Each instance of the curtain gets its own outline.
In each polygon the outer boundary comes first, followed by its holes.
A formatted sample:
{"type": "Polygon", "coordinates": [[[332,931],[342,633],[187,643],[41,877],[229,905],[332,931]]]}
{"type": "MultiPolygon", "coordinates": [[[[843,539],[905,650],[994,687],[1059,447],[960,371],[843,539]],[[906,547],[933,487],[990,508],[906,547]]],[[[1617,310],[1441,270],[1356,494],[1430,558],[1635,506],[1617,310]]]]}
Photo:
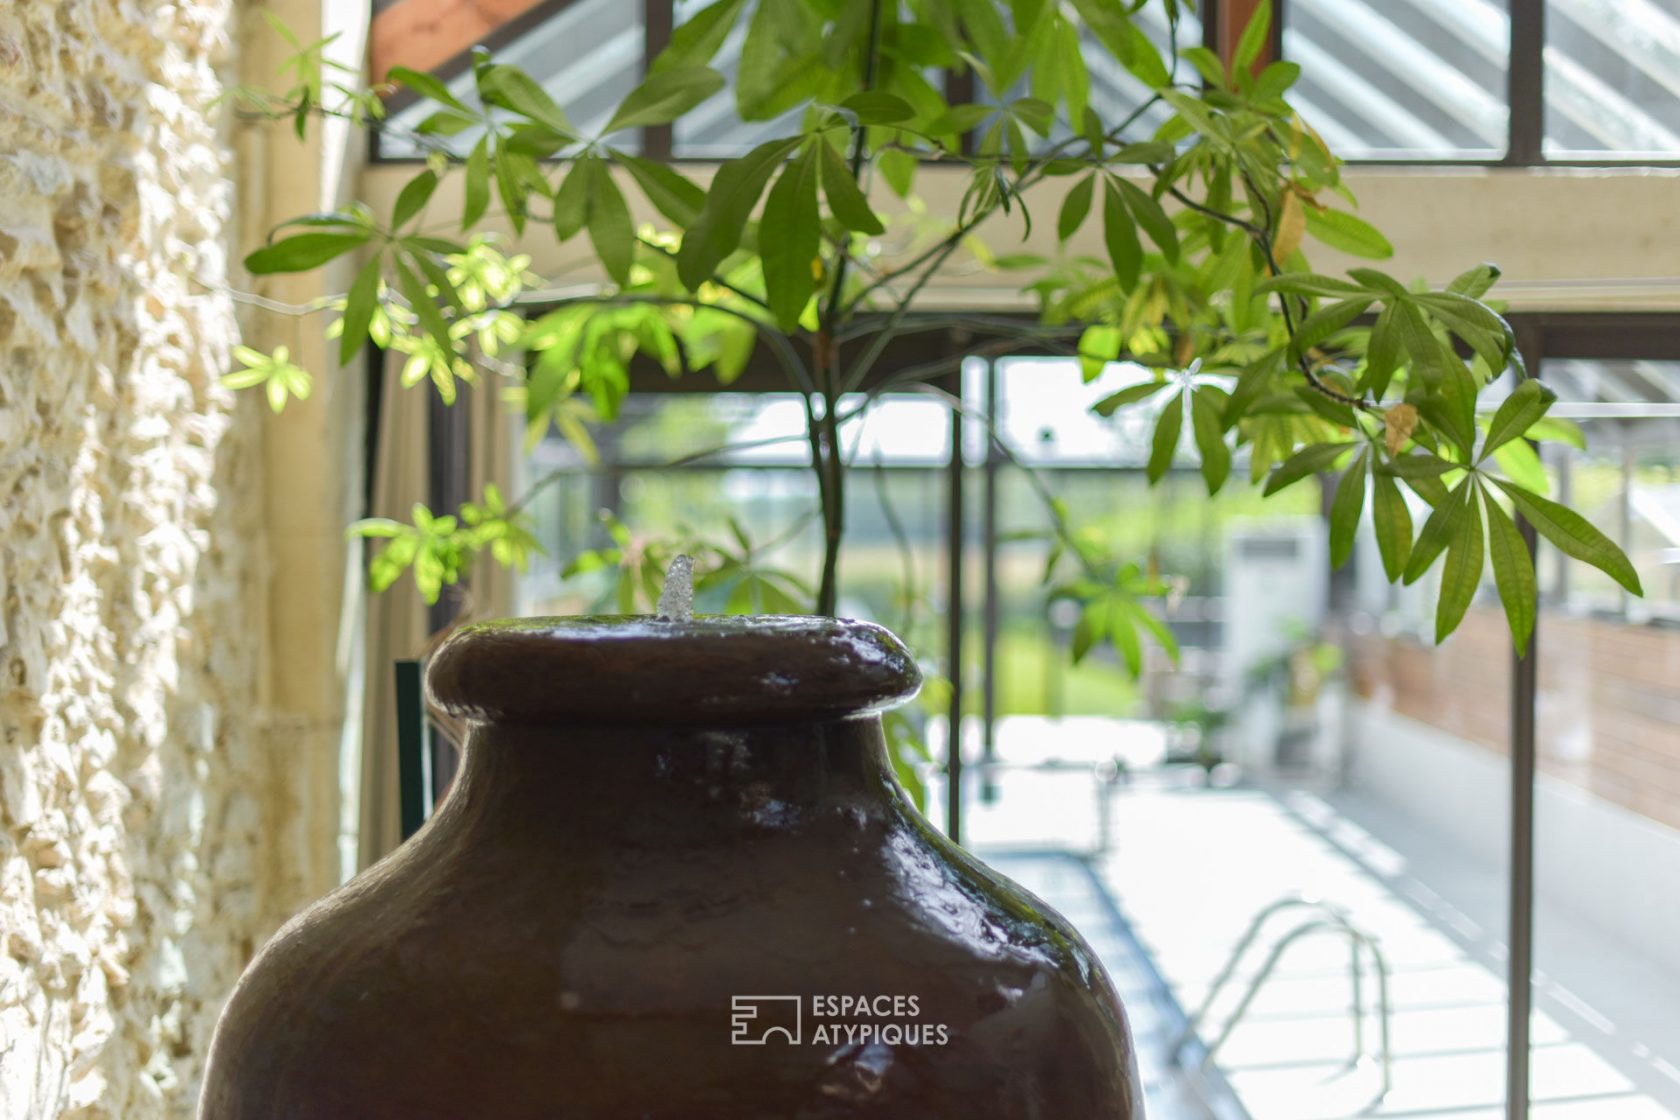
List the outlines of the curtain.
{"type": "MultiPolygon", "coordinates": [[[[429,632],[426,604],[407,575],[382,594],[369,595],[365,621],[366,649],[359,798],[358,866],[364,869],[395,848],[401,839],[393,662],[423,657],[440,636],[429,632]]],[[[427,426],[429,382],[405,390],[399,380],[403,355],[387,355],[376,443],[371,515],[409,521],[414,503],[427,501],[429,450],[427,426]]],[[[515,499],[520,475],[514,419],[497,399],[498,383],[486,373],[476,385],[463,385],[455,407],[467,409],[470,465],[467,493],[476,499],[487,483],[496,483],[510,502],[515,499]]],[[[505,571],[486,553],[467,574],[465,602],[457,623],[511,614],[514,602],[514,573],[505,571]]]]}

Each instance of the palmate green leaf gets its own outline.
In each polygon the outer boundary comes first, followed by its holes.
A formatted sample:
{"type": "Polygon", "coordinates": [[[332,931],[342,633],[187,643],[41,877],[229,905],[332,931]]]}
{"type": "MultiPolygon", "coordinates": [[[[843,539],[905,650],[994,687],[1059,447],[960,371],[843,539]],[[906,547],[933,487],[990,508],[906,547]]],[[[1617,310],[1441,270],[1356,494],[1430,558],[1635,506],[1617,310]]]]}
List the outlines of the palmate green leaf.
{"type": "Polygon", "coordinates": [[[1224,408],[1224,395],[1217,390],[1203,386],[1191,392],[1191,406],[1193,434],[1201,459],[1201,471],[1210,496],[1218,492],[1229,476],[1231,465],[1231,451],[1225,441],[1222,420],[1224,408]]]}
{"type": "Polygon", "coordinates": [[[1419,479],[1440,479],[1441,475],[1452,474],[1453,470],[1465,470],[1465,465],[1431,455],[1397,455],[1383,465],[1383,472],[1413,482],[1419,479]]]}
{"type": "Polygon", "coordinates": [[[1308,273],[1294,273],[1286,272],[1266,279],[1255,286],[1256,293],[1283,292],[1296,295],[1333,297],[1344,296],[1357,296],[1365,293],[1368,289],[1355,283],[1334,277],[1308,273]]]}
{"type": "Polygon", "coordinates": [[[1527,544],[1511,517],[1487,491],[1482,494],[1487,518],[1489,553],[1496,584],[1518,654],[1525,654],[1535,625],[1538,591],[1532,559],[1527,544]]]}
{"type": "Polygon", "coordinates": [[[1225,406],[1224,425],[1229,428],[1234,426],[1248,415],[1250,409],[1272,383],[1272,379],[1281,367],[1283,348],[1277,347],[1247,364],[1238,375],[1238,379],[1225,406]]]}
{"type": "Polygon", "coordinates": [[[1110,594],[1104,601],[1108,614],[1107,636],[1114,647],[1120,654],[1130,676],[1135,679],[1142,675],[1143,663],[1143,651],[1132,600],[1123,594],[1110,594]]]}
{"type": "Polygon", "coordinates": [[[1556,394],[1540,382],[1526,379],[1502,403],[1492,419],[1481,453],[1482,460],[1511,440],[1521,438],[1538,421],[1542,418],[1556,400],[1556,394]]]}
{"type": "Polygon", "coordinates": [[[1035,97],[1025,97],[1008,103],[1004,108],[1004,113],[1025,125],[1040,136],[1048,136],[1054,123],[1055,115],[1054,107],[1046,101],[1035,97]]]}
{"type": "Polygon", "coordinates": [[[391,225],[394,231],[404,225],[412,219],[422,210],[433,194],[439,182],[437,174],[428,169],[416,176],[407,183],[399,194],[394,205],[391,225]]]}
{"type": "Polygon", "coordinates": [[[1379,270],[1363,266],[1350,268],[1348,275],[1368,290],[1384,297],[1387,302],[1401,302],[1409,300],[1412,294],[1408,288],[1396,278],[1379,270]]]}
{"type": "Polygon", "coordinates": [[[1567,555],[1598,568],[1634,595],[1643,595],[1642,585],[1636,570],[1619,547],[1583,517],[1564,506],[1501,479],[1493,478],[1493,482],[1510,498],[1518,511],[1550,542],[1567,555]]]}
{"type": "Polygon", "coordinates": [[[1250,94],[1252,100],[1257,102],[1280,97],[1297,82],[1302,72],[1299,64],[1291,61],[1282,60],[1269,63],[1254,81],[1250,94]]]}
{"type": "Polygon", "coordinates": [[[1072,663],[1077,666],[1082,662],[1092,648],[1106,635],[1109,618],[1108,611],[1094,603],[1088,603],[1083,608],[1076,622],[1070,641],[1070,654],[1072,663]]]}
{"type": "Polygon", "coordinates": [[[899,96],[881,90],[869,90],[854,94],[840,103],[840,108],[848,111],[863,125],[880,125],[897,123],[913,119],[916,114],[914,107],[899,96]]]}
{"type": "Polygon", "coordinates": [[[1475,299],[1480,299],[1502,275],[1501,270],[1495,265],[1484,263],[1462,273],[1449,283],[1446,290],[1475,299]]]}
{"type": "Polygon", "coordinates": [[[627,128],[667,124],[686,113],[722,89],[726,83],[722,73],[705,66],[668,66],[658,68],[624,98],[603,131],[608,134],[627,128]]]}
{"type": "Polygon", "coordinates": [[[1096,175],[1092,173],[1074,184],[1064,199],[1058,218],[1058,239],[1065,244],[1084,222],[1088,214],[1093,200],[1096,175]]]}
{"type": "Polygon", "coordinates": [[[1473,451],[1476,434],[1475,409],[1479,390],[1473,374],[1464,361],[1455,354],[1443,352],[1441,356],[1442,374],[1437,396],[1429,398],[1419,410],[1452,440],[1468,460],[1473,451]]]}
{"type": "Polygon", "coordinates": [[[1372,506],[1374,530],[1386,578],[1391,582],[1398,582],[1404,574],[1412,545],[1412,521],[1409,508],[1395,478],[1379,472],[1372,472],[1372,506]]]}
{"type": "Polygon", "coordinates": [[[1548,416],[1531,424],[1524,434],[1530,439],[1541,442],[1558,442],[1582,451],[1586,450],[1585,436],[1579,424],[1571,420],[1552,416],[1548,416]]]}
{"type": "Polygon", "coordinates": [[[1478,487],[1473,479],[1467,481],[1461,489],[1466,495],[1452,524],[1452,531],[1447,547],[1436,614],[1436,643],[1442,642],[1458,627],[1475,595],[1481,579],[1484,557],[1484,538],[1480,504],[1477,500],[1478,487]]]}
{"type": "Polygon", "coordinates": [[[819,174],[819,150],[828,147],[819,139],[812,142],[803,155],[787,164],[769,193],[761,219],[759,243],[768,302],[783,330],[794,330],[817,284],[813,266],[820,246],[821,230],[817,198],[819,174]]]}
{"type": "Polygon", "coordinates": [[[1514,349],[1514,335],[1509,327],[1499,316],[1477,301],[1450,293],[1425,293],[1411,297],[1433,317],[1465,341],[1494,374],[1504,370],[1514,349]]]}
{"type": "MultiPolygon", "coordinates": [[[[1351,407],[1310,386],[1300,385],[1293,388],[1292,395],[1304,404],[1314,413],[1336,427],[1352,429],[1358,424],[1351,407]]],[[[1326,373],[1321,375],[1335,391],[1343,391],[1326,373]]]]}
{"type": "Polygon", "coordinates": [[[1361,452],[1340,478],[1331,506],[1329,522],[1329,537],[1332,567],[1339,568],[1351,557],[1366,498],[1366,480],[1370,459],[1370,450],[1361,452]]]}
{"type": "Polygon", "coordinates": [[[1389,304],[1394,316],[1394,326],[1400,353],[1426,386],[1433,389],[1440,385],[1444,373],[1443,348],[1417,307],[1409,301],[1396,301],[1389,304]]]}
{"type": "Polygon", "coordinates": [[[1129,605],[1133,619],[1153,636],[1175,666],[1181,663],[1181,652],[1178,640],[1166,623],[1141,604],[1131,601],[1129,605]]]}
{"type": "Polygon", "coordinates": [[[584,155],[573,161],[553,199],[553,223],[557,240],[563,243],[580,233],[588,223],[591,181],[594,166],[601,158],[591,153],[584,155]]]}
{"type": "Polygon", "coordinates": [[[1083,331],[1077,348],[1083,383],[1089,384],[1100,376],[1108,364],[1118,359],[1124,340],[1123,330],[1113,324],[1092,324],[1083,331]]]}
{"type": "Polygon", "coordinates": [[[739,58],[735,88],[737,110],[744,121],[768,120],[809,100],[820,87],[828,69],[824,62],[823,17],[810,3],[758,3],[749,22],[739,58]]]}
{"type": "Polygon", "coordinates": [[[1128,49],[1124,54],[1117,52],[1117,56],[1130,72],[1152,90],[1163,91],[1171,84],[1172,76],[1157,47],[1137,25],[1128,21],[1125,33],[1128,49]]]}
{"type": "Polygon", "coordinates": [[[1135,184],[1123,178],[1114,178],[1113,182],[1117,184],[1138,224],[1149,236],[1169,262],[1176,263],[1179,256],[1179,241],[1176,228],[1158,201],[1135,184]]]}
{"type": "Polygon", "coordinates": [[[371,233],[362,231],[314,232],[295,235],[266,246],[247,255],[244,262],[246,269],[256,275],[309,271],[361,246],[370,239],[371,233]]]}
{"type": "Polygon", "coordinates": [[[1292,354],[1298,358],[1323,342],[1357,318],[1369,308],[1375,297],[1366,294],[1327,305],[1315,312],[1297,326],[1289,341],[1292,354]]]}
{"type": "Polygon", "coordinates": [[[1192,64],[1209,87],[1220,90],[1228,90],[1230,86],[1224,66],[1218,54],[1204,46],[1197,45],[1183,48],[1179,52],[1180,56],[1192,64]]]}
{"type": "MultiPolygon", "coordinates": [[[[1081,121],[1089,106],[1090,82],[1089,69],[1082,52],[1079,29],[1075,22],[1054,14],[1046,58],[1042,56],[1034,68],[1035,78],[1040,72],[1054,75],[1070,121],[1081,121]]],[[[1056,100],[1047,89],[1043,95],[1049,100],[1056,100]]]]}
{"type": "Polygon", "coordinates": [[[1179,443],[1183,422],[1185,394],[1181,393],[1167,403],[1157,420],[1153,435],[1151,452],[1146,469],[1147,478],[1151,484],[1158,482],[1170,470],[1179,443]]]}
{"type": "Polygon", "coordinates": [[[437,259],[414,240],[408,240],[401,243],[409,253],[412,264],[417,268],[428,283],[435,287],[438,296],[458,315],[465,311],[460,293],[449,278],[448,271],[437,259]]]}
{"type": "Polygon", "coordinates": [[[1391,304],[1385,306],[1378,316],[1367,343],[1364,368],[1359,385],[1380,400],[1385,395],[1396,372],[1404,361],[1395,307],[1391,304]]]}
{"type": "Polygon", "coordinates": [[[1136,287],[1141,274],[1142,252],[1135,225],[1114,179],[1105,179],[1103,215],[1104,223],[1104,238],[1110,261],[1123,292],[1129,292],[1136,287]]]}
{"type": "Polygon", "coordinates": [[[1550,482],[1537,450],[1525,441],[1515,440],[1504,444],[1493,453],[1492,458],[1505,478],[1523,488],[1544,496],[1550,492],[1550,482]]]}
{"type": "Polygon", "coordinates": [[[485,136],[479,139],[466,160],[464,172],[464,197],[461,229],[466,230],[478,222],[487,211],[490,197],[490,170],[488,149],[489,137],[485,136]]]}
{"type": "Polygon", "coordinates": [[[1232,59],[1232,71],[1247,71],[1258,59],[1268,44],[1271,25],[1271,0],[1259,0],[1239,40],[1232,59]]]}
{"type": "Polygon", "coordinates": [[[348,291],[342,319],[343,325],[340,337],[340,365],[349,366],[368,339],[370,325],[377,306],[382,261],[380,255],[376,255],[365,263],[348,291]]]}
{"type": "Polygon", "coordinates": [[[1091,407],[1093,411],[1105,417],[1112,416],[1118,409],[1147,399],[1169,386],[1172,382],[1164,381],[1139,383],[1118,391],[1100,400],[1091,407]]]}
{"type": "Polygon", "coordinates": [[[1357,445],[1352,442],[1338,442],[1313,445],[1302,449],[1274,468],[1268,477],[1263,492],[1268,497],[1307,477],[1332,468],[1342,456],[1357,445]]]}
{"type": "Polygon", "coordinates": [[[452,354],[456,351],[446,323],[433,296],[429,293],[425,284],[401,256],[393,256],[393,267],[398,279],[398,288],[417,316],[424,331],[445,354],[452,354]]]}
{"type": "Polygon", "coordinates": [[[1465,481],[1436,504],[1412,548],[1402,580],[1407,586],[1415,583],[1435,562],[1453,539],[1464,516],[1471,490],[1469,482],[1465,481]]]}
{"type": "Polygon", "coordinates": [[[506,215],[516,233],[522,233],[529,218],[527,188],[533,184],[521,174],[528,169],[537,179],[541,178],[534,161],[511,152],[507,145],[501,144],[492,148],[491,157],[497,194],[506,215]]]}
{"type": "Polygon", "coordinates": [[[686,229],[698,216],[706,201],[705,191],[668,164],[652,161],[617,150],[610,150],[612,158],[627,169],[654,208],[680,229],[686,229]]]}
{"type": "Polygon", "coordinates": [[[770,178],[786,158],[802,141],[801,136],[768,141],[742,157],[727,161],[720,166],[707,194],[705,205],[683,240],[678,257],[678,275],[688,289],[696,290],[711,277],[719,265],[739,244],[744,227],[770,178]]]}
{"type": "Polygon", "coordinates": [[[394,66],[387,71],[386,80],[408,87],[423,96],[461,112],[470,114],[471,110],[450,92],[446,84],[434,76],[404,66],[394,66]]]}
{"type": "Polygon", "coordinates": [[[1307,231],[1318,240],[1327,245],[1350,255],[1368,259],[1385,259],[1393,255],[1393,247],[1377,229],[1355,215],[1343,211],[1321,210],[1309,206],[1306,211],[1307,231]]]}
{"type": "Polygon", "coordinates": [[[892,191],[901,198],[907,197],[912,189],[916,174],[920,166],[918,158],[910,152],[894,148],[881,152],[876,161],[876,165],[883,179],[892,191]]]}
{"type": "Polygon", "coordinates": [[[599,259],[615,282],[622,286],[629,283],[636,242],[634,225],[626,203],[604,160],[596,158],[589,178],[588,229],[591,242],[599,259]]]}
{"type": "Polygon", "coordinates": [[[562,110],[535,79],[518,67],[511,64],[480,64],[476,74],[479,93],[485,103],[510,110],[555,132],[570,137],[573,133],[573,127],[562,110]]]}
{"type": "Polygon", "coordinates": [[[870,206],[868,200],[839,152],[826,142],[819,139],[813,144],[821,159],[821,184],[831,212],[836,220],[848,230],[869,235],[878,235],[885,232],[885,228],[870,206]]]}
{"type": "Polygon", "coordinates": [[[735,26],[738,17],[745,6],[747,0],[717,0],[689,16],[672,30],[666,47],[654,61],[650,69],[655,72],[668,68],[705,66],[713,59],[735,26]]]}

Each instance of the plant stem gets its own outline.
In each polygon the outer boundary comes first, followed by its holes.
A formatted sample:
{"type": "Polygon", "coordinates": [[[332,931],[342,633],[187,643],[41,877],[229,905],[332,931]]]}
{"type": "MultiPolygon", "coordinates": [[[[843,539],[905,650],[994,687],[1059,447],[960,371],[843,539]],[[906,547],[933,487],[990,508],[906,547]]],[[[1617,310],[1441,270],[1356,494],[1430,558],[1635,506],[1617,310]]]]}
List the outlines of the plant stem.
{"type": "MultiPolygon", "coordinates": [[[[845,521],[845,486],[838,416],[839,397],[839,349],[836,335],[843,309],[844,284],[850,255],[844,243],[837,247],[827,306],[820,311],[820,327],[813,341],[815,377],[824,402],[820,426],[809,404],[806,413],[812,433],[812,449],[824,511],[824,557],[816,607],[819,614],[833,616],[837,613],[839,559],[845,521]]],[[[862,92],[868,92],[876,82],[883,0],[870,0],[870,19],[863,57],[862,92]]],[[[860,126],[854,136],[850,160],[850,173],[861,189],[867,151],[865,126],[860,126]]]]}

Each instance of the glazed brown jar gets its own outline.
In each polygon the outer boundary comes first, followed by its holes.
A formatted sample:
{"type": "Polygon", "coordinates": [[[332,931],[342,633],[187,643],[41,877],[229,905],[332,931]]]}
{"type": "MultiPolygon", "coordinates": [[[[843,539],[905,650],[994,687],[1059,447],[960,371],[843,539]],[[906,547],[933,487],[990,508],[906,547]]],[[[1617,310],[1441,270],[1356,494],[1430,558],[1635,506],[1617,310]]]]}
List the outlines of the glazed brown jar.
{"type": "Polygon", "coordinates": [[[913,659],[891,634],[871,624],[805,617],[736,619],[538,619],[475,625],[454,636],[431,661],[427,685],[435,702],[472,722],[461,776],[438,812],[408,844],[289,923],[258,956],[235,991],[215,1035],[201,1106],[202,1120],[503,1118],[507,1120],[851,1120],[1130,1120],[1143,1114],[1125,1015],[1099,962],[1062,917],[948,842],[912,808],[891,775],[877,711],[912,696],[920,682],[913,659]]]}

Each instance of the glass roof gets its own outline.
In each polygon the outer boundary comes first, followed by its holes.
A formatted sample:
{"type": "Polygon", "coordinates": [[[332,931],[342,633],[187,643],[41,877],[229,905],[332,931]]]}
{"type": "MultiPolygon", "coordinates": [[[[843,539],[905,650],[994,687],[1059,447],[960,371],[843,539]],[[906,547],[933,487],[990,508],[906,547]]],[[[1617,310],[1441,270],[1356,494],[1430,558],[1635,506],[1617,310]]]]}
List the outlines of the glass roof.
{"type": "MultiPolygon", "coordinates": [[[[1331,146],[1349,158],[1494,159],[1505,151],[1508,130],[1509,0],[1287,0],[1284,23],[1284,55],[1305,67],[1294,101],[1331,146]]],[[[1609,155],[1619,158],[1680,158],[1680,4],[1673,0],[1547,0],[1545,112],[1548,155],[1609,155]]],[[[603,125],[613,107],[638,82],[646,53],[643,5],[622,0],[568,0],[497,52],[536,77],[586,134],[603,125]]],[[[714,159],[741,153],[771,135],[786,134],[794,118],[742,123],[725,91],[674,126],[673,151],[678,157],[714,159]]],[[[1123,67],[1092,45],[1092,103],[1106,119],[1119,119],[1143,101],[1147,92],[1123,67]]],[[[1137,14],[1159,45],[1166,46],[1167,31],[1163,7],[1150,3],[1137,14]]],[[[724,44],[713,65],[727,75],[737,68],[743,31],[737,30],[724,44]]],[[[398,128],[413,128],[426,108],[412,105],[393,114],[398,128]]],[[[680,23],[703,5],[705,0],[674,0],[674,19],[680,23]]],[[[463,68],[448,83],[457,95],[470,99],[472,80],[463,68]]],[[[1200,27],[1188,16],[1180,30],[1181,47],[1200,42],[1200,27]]],[[[401,158],[418,152],[391,138],[381,154],[401,158]]],[[[464,150],[477,139],[469,132],[452,141],[464,150]]],[[[635,147],[637,137],[618,137],[621,146],[635,147]]]]}

